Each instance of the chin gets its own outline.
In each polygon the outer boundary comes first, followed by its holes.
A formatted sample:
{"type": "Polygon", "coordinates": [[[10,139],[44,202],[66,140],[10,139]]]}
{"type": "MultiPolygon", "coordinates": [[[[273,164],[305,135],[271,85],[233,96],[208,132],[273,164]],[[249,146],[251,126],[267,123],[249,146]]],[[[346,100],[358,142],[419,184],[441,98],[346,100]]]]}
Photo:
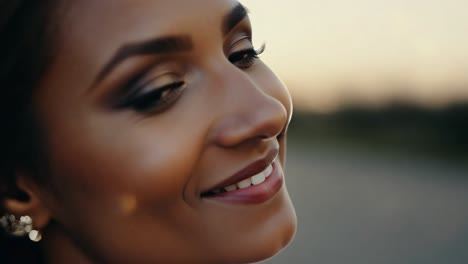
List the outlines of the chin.
{"type": "Polygon", "coordinates": [[[261,247],[257,248],[246,253],[245,258],[240,258],[235,261],[229,262],[220,262],[223,263],[230,263],[234,264],[249,263],[254,263],[266,260],[273,257],[279,253],[288,246],[288,245],[292,240],[294,236],[296,228],[295,222],[291,223],[287,230],[285,230],[284,237],[280,238],[273,241],[265,241],[261,243],[261,247]]]}
{"type": "MultiPolygon", "coordinates": [[[[268,240],[259,242],[263,247],[258,250],[256,256],[249,261],[243,263],[250,263],[262,261],[270,258],[276,255],[288,246],[293,239],[296,231],[297,225],[297,220],[295,212],[293,206],[292,205],[288,208],[289,212],[284,212],[283,216],[284,216],[282,228],[278,228],[278,232],[276,236],[268,240]]],[[[288,197],[288,202],[291,203],[289,199],[288,197]]]]}
{"type": "Polygon", "coordinates": [[[237,255],[232,257],[216,263],[228,263],[233,264],[254,263],[266,260],[276,255],[288,246],[293,239],[296,231],[297,223],[296,214],[288,195],[286,195],[284,199],[285,205],[280,211],[277,219],[272,219],[270,223],[265,223],[265,231],[261,234],[255,234],[254,237],[250,238],[250,243],[245,243],[242,250],[237,251],[237,255]]]}

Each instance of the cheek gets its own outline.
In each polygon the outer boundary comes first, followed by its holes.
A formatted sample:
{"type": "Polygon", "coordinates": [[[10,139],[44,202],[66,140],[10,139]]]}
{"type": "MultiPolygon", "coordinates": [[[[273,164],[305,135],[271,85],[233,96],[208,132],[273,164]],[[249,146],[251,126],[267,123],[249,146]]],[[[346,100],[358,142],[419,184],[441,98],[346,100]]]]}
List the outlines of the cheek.
{"type": "Polygon", "coordinates": [[[83,203],[83,199],[91,200],[108,204],[113,203],[118,206],[122,196],[126,197],[130,196],[139,204],[151,203],[159,208],[169,207],[179,202],[191,173],[193,165],[198,155],[196,141],[191,140],[187,137],[179,134],[187,129],[173,129],[173,125],[161,125],[159,121],[157,128],[152,123],[134,123],[122,122],[118,123],[108,122],[93,122],[104,125],[88,125],[68,130],[62,130],[54,136],[51,145],[51,155],[52,173],[56,187],[65,199],[73,199],[73,203],[83,203]]]}

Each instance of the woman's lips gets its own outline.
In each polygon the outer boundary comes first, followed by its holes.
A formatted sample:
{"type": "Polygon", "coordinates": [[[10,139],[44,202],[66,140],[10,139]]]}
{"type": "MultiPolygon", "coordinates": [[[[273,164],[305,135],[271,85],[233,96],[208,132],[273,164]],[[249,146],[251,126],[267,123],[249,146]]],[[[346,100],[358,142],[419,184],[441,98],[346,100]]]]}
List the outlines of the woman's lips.
{"type": "Polygon", "coordinates": [[[202,194],[202,198],[215,200],[223,202],[242,204],[257,204],[262,203],[272,198],[281,188],[283,184],[283,170],[276,159],[261,172],[248,178],[225,187],[213,189],[214,190],[202,194]]]}
{"type": "Polygon", "coordinates": [[[254,162],[248,166],[242,169],[233,175],[218,183],[217,184],[206,189],[201,192],[203,196],[217,189],[221,189],[228,186],[233,185],[237,183],[252,177],[266,170],[268,166],[272,164],[277,157],[279,153],[279,149],[273,148],[267,153],[265,157],[254,162]]]}

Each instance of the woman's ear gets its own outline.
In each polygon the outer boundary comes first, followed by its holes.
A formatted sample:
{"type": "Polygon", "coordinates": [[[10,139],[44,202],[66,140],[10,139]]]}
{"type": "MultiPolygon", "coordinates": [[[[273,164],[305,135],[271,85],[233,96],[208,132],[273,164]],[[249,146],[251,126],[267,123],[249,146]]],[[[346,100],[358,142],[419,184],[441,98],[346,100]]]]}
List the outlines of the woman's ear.
{"type": "Polygon", "coordinates": [[[3,208],[10,214],[18,216],[31,216],[33,223],[33,229],[40,230],[45,228],[51,219],[51,212],[44,202],[45,202],[44,189],[35,181],[25,173],[17,173],[15,182],[16,192],[4,198],[3,203],[3,208]]]}

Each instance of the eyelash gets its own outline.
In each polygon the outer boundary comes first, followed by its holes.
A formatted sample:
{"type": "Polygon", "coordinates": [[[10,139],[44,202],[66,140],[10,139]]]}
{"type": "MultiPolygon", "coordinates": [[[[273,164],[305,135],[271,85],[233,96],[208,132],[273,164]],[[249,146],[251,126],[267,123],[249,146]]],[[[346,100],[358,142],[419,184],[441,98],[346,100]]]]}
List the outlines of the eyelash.
{"type": "MultiPolygon", "coordinates": [[[[122,103],[117,105],[117,108],[122,109],[130,108],[138,112],[152,114],[162,112],[173,104],[179,97],[182,93],[186,85],[182,80],[178,82],[174,82],[164,86],[152,89],[151,91],[140,95],[135,95],[143,88],[136,89],[137,92],[132,92],[133,95],[128,96],[126,100],[122,103]],[[169,95],[169,97],[164,97],[166,91],[169,95]]],[[[244,49],[233,53],[228,56],[229,61],[240,69],[249,69],[259,57],[259,55],[263,53],[265,49],[265,45],[261,45],[263,46],[257,50],[253,48],[244,49]]],[[[129,84],[129,86],[133,86],[133,84],[129,84]]]]}
{"type": "Polygon", "coordinates": [[[180,81],[178,82],[174,82],[164,86],[152,89],[151,91],[143,94],[131,97],[123,103],[117,106],[117,107],[121,109],[130,108],[138,112],[149,113],[156,113],[160,112],[164,110],[174,103],[179,97],[185,88],[185,82],[180,81]],[[165,96],[166,91],[168,95],[165,96]]]}
{"type": "Polygon", "coordinates": [[[228,59],[231,63],[235,65],[241,69],[246,69],[252,66],[255,61],[259,58],[259,55],[263,53],[265,49],[265,45],[262,45],[261,49],[255,50],[254,48],[250,48],[242,50],[235,52],[230,55],[229,55],[228,59]]]}

